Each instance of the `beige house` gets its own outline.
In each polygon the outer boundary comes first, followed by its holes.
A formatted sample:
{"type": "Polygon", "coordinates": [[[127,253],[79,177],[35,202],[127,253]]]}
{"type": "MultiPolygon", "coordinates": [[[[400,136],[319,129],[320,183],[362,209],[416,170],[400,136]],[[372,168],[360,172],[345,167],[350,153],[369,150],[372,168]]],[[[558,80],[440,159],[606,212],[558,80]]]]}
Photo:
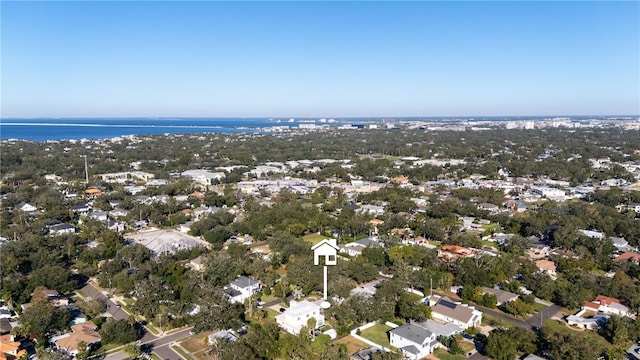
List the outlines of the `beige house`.
{"type": "Polygon", "coordinates": [[[51,340],[53,341],[58,348],[64,350],[74,356],[78,354],[80,343],[84,343],[88,348],[100,342],[101,341],[101,337],[99,333],[95,331],[96,325],[92,322],[85,322],[71,326],[72,331],[71,333],[62,335],[51,340]]]}

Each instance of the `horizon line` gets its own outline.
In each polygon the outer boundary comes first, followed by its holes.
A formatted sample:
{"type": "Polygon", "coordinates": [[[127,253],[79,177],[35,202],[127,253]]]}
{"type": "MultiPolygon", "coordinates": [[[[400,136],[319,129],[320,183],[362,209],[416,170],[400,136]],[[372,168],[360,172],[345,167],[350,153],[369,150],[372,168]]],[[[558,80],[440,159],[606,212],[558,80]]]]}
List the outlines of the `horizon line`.
{"type": "Polygon", "coordinates": [[[359,116],[293,116],[289,115],[285,116],[174,116],[76,116],[0,116],[0,120],[5,119],[166,119],[170,120],[191,119],[287,119],[366,119],[394,119],[417,118],[492,118],[531,117],[535,118],[546,117],[640,117],[640,114],[615,114],[550,114],[502,115],[392,115],[370,116],[365,115],[359,116]]]}

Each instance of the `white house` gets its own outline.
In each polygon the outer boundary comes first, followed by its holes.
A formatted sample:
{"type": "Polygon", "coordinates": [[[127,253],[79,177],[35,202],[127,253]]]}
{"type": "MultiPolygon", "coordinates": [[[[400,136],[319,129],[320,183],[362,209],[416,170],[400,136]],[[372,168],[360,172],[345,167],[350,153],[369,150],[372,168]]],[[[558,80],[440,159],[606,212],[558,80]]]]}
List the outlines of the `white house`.
{"type": "Polygon", "coordinates": [[[58,223],[60,224],[56,224],[49,226],[49,234],[55,236],[73,234],[77,231],[76,230],[75,226],[69,224],[63,223],[58,223]]]}
{"type": "Polygon", "coordinates": [[[205,186],[214,184],[215,182],[220,180],[226,177],[225,172],[211,172],[207,170],[198,169],[196,170],[187,170],[180,175],[190,177],[195,181],[205,186]]]}
{"type": "Polygon", "coordinates": [[[580,229],[582,230],[578,230],[578,232],[579,234],[590,238],[599,239],[599,240],[604,239],[604,234],[601,232],[592,230],[588,230],[580,229]]]}
{"type": "Polygon", "coordinates": [[[436,347],[441,346],[436,338],[436,334],[416,324],[409,323],[400,326],[389,331],[390,344],[395,347],[400,349],[405,359],[418,360],[432,353],[436,347]]]}
{"type": "Polygon", "coordinates": [[[477,208],[480,210],[489,211],[491,214],[495,214],[499,212],[499,208],[497,205],[489,203],[481,203],[477,205],[477,208]]]}
{"type": "Polygon", "coordinates": [[[633,247],[630,246],[627,241],[624,237],[609,237],[609,238],[618,251],[623,252],[632,251],[633,247]]]}
{"type": "Polygon", "coordinates": [[[20,203],[17,207],[17,209],[22,211],[25,212],[33,212],[37,210],[37,207],[31,204],[24,202],[22,203],[20,203]]]}
{"type": "Polygon", "coordinates": [[[483,313],[473,307],[455,302],[446,297],[440,298],[432,297],[429,302],[438,301],[432,307],[432,317],[433,319],[452,323],[464,329],[480,325],[483,313]]]}
{"type": "Polygon", "coordinates": [[[355,211],[356,213],[363,214],[371,215],[375,216],[384,215],[385,208],[382,206],[371,205],[367,204],[368,205],[363,205],[355,211]]]}
{"type": "Polygon", "coordinates": [[[238,338],[236,334],[230,330],[221,330],[208,336],[208,344],[211,345],[217,344],[220,341],[227,342],[231,341],[234,342],[238,340],[238,338]]]}
{"type": "Polygon", "coordinates": [[[123,232],[126,228],[126,224],[121,222],[109,219],[106,221],[108,229],[109,229],[116,232],[123,232]]]}
{"type": "Polygon", "coordinates": [[[324,325],[325,319],[323,314],[321,314],[321,308],[318,304],[305,300],[298,302],[292,300],[290,303],[290,307],[283,313],[275,317],[277,324],[286,331],[297,336],[302,328],[303,327],[308,326],[308,320],[312,317],[316,319],[316,328],[324,325]]]}
{"type": "Polygon", "coordinates": [[[91,206],[89,204],[86,204],[82,205],[75,205],[70,207],[70,209],[74,214],[78,214],[79,216],[83,216],[88,214],[91,210],[91,206]]]}
{"type": "Polygon", "coordinates": [[[104,211],[94,211],[89,215],[90,219],[103,222],[108,220],[108,213],[104,211]]]}
{"type": "Polygon", "coordinates": [[[116,208],[110,211],[109,211],[108,215],[113,218],[125,217],[128,215],[129,211],[122,209],[121,209],[116,208]]]}
{"type": "Polygon", "coordinates": [[[592,330],[596,331],[602,326],[609,320],[609,315],[597,315],[586,318],[581,316],[586,312],[584,308],[575,315],[570,315],[566,318],[567,324],[573,326],[578,327],[584,329],[592,330]]]}
{"type": "Polygon", "coordinates": [[[374,239],[369,238],[365,238],[340,246],[340,251],[346,253],[351,256],[357,256],[361,255],[363,250],[367,247],[373,246],[382,247],[382,243],[374,239]]]}
{"type": "Polygon", "coordinates": [[[314,265],[320,265],[320,257],[324,257],[324,261],[323,265],[337,265],[337,252],[339,248],[337,245],[336,239],[324,239],[311,247],[314,253],[314,265]]]}
{"type": "Polygon", "coordinates": [[[533,192],[536,194],[543,196],[552,200],[564,200],[565,196],[565,192],[564,190],[548,187],[536,187],[538,188],[533,188],[533,192]]]}
{"type": "Polygon", "coordinates": [[[609,297],[602,295],[598,295],[595,300],[588,302],[584,302],[584,308],[594,311],[606,314],[613,315],[633,317],[633,314],[627,306],[621,304],[620,300],[615,298],[609,297]]]}
{"type": "Polygon", "coordinates": [[[229,297],[229,301],[232,302],[243,303],[247,299],[260,290],[260,283],[245,276],[240,276],[233,281],[226,287],[225,291],[229,297]]]}

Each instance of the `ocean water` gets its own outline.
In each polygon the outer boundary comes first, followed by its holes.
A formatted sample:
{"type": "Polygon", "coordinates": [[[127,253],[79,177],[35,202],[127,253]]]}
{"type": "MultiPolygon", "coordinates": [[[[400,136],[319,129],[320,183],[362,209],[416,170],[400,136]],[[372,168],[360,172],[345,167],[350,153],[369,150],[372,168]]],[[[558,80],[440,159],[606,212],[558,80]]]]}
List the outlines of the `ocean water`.
{"type": "Polygon", "coordinates": [[[185,119],[175,118],[150,119],[146,118],[119,118],[115,119],[97,118],[70,118],[24,119],[12,118],[10,119],[0,119],[0,140],[15,139],[43,142],[49,140],[102,139],[128,135],[148,135],[210,133],[255,132],[259,132],[261,128],[286,125],[297,126],[297,123],[279,122],[275,119],[259,118],[237,118],[233,119],[209,118],[185,119]]]}

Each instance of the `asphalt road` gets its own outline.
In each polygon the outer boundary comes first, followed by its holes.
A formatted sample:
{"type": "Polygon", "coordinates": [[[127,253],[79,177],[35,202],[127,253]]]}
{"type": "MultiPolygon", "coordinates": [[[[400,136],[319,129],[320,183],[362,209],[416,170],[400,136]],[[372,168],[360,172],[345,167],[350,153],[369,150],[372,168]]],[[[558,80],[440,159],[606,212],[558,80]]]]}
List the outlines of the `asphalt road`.
{"type": "Polygon", "coordinates": [[[170,345],[166,345],[156,348],[154,348],[153,353],[157,355],[161,360],[184,360],[181,356],[170,347],[170,345]]]}
{"type": "MultiPolygon", "coordinates": [[[[151,335],[154,338],[144,341],[144,340],[147,335],[141,340],[141,345],[152,345],[156,348],[178,341],[190,336],[191,327],[177,332],[159,337],[151,335]]],[[[149,332],[146,333],[149,334],[149,332]]]]}
{"type": "Polygon", "coordinates": [[[640,350],[640,342],[636,342],[635,344],[630,347],[627,351],[627,358],[630,359],[640,359],[640,353],[637,353],[636,350],[637,348],[639,352],[640,350]]]}
{"type": "Polygon", "coordinates": [[[129,318],[129,314],[123,310],[110,300],[99,290],[90,282],[87,282],[80,290],[87,296],[100,302],[105,306],[105,310],[114,318],[117,320],[125,320],[129,318]]]}
{"type": "Polygon", "coordinates": [[[161,358],[163,360],[183,360],[183,358],[171,348],[171,344],[190,336],[191,327],[171,334],[158,337],[147,331],[140,341],[141,345],[151,346],[151,351],[161,358]]]}

